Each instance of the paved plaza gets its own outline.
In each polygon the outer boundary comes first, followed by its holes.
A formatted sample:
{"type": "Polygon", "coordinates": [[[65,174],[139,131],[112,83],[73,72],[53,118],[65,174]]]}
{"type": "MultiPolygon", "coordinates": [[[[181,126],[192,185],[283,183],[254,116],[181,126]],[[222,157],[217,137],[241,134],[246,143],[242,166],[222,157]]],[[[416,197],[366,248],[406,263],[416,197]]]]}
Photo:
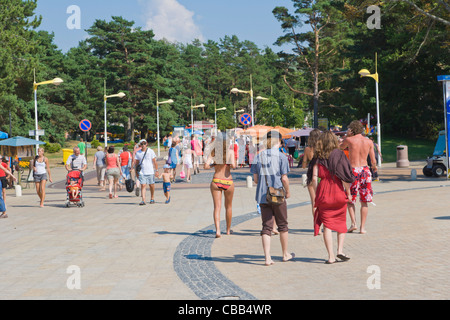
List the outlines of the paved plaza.
{"type": "MultiPolygon", "coordinates": [[[[374,205],[370,205],[366,234],[353,233],[346,235],[344,251],[352,260],[331,265],[324,264],[327,256],[322,237],[314,237],[311,209],[307,189],[302,186],[301,176],[306,170],[293,168],[290,175],[292,197],[288,201],[290,251],[297,255],[291,262],[282,262],[278,235],[272,236],[272,254],[275,264],[265,267],[260,235],[261,220],[256,211],[255,188],[246,188],[247,167],[233,171],[236,187],[233,205],[233,234],[215,239],[212,214],[213,205],[208,186],[213,172],[202,170],[190,184],[179,181],[173,185],[170,204],[165,205],[161,180],[156,185],[156,204],[139,206],[140,198],[124,190],[120,192],[118,199],[108,199],[108,193],[99,191],[92,170],[88,173],[83,191],[86,204],[84,208],[65,208],[65,169],[56,167],[52,171],[54,183],[48,185],[46,207],[39,209],[39,200],[33,188],[24,189],[21,197],[16,197],[14,190],[7,190],[6,202],[9,218],[0,220],[1,239],[0,256],[0,299],[55,299],[206,300],[229,299],[262,300],[341,299],[450,299],[449,243],[450,237],[450,182],[443,178],[425,178],[421,172],[424,162],[411,162],[410,168],[397,168],[395,163],[384,164],[380,171],[381,182],[374,182],[374,205]],[[417,179],[411,179],[411,169],[417,170],[417,179]]],[[[359,203],[357,218],[359,223],[359,203]]]]}

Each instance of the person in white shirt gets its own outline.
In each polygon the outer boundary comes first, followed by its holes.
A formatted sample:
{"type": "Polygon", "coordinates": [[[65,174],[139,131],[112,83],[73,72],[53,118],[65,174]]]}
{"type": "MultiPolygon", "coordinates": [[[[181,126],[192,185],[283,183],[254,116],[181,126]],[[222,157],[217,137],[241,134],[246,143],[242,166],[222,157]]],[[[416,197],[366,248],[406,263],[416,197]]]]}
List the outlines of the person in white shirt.
{"type": "Polygon", "coordinates": [[[73,154],[69,156],[66,162],[65,167],[67,171],[79,170],[83,173],[87,168],[87,161],[84,155],[82,155],[81,156],[79,147],[74,147],[73,150],[73,154]]]}
{"type": "Polygon", "coordinates": [[[135,170],[137,166],[140,166],[140,171],[135,173],[139,175],[139,180],[141,188],[142,201],[139,205],[145,205],[146,195],[146,186],[149,185],[151,196],[150,205],[155,203],[154,197],[155,185],[155,176],[159,177],[157,164],[156,161],[156,155],[154,151],[149,148],[146,140],[141,140],[140,142],[141,150],[137,151],[135,156],[134,167],[132,170],[135,170]]]}

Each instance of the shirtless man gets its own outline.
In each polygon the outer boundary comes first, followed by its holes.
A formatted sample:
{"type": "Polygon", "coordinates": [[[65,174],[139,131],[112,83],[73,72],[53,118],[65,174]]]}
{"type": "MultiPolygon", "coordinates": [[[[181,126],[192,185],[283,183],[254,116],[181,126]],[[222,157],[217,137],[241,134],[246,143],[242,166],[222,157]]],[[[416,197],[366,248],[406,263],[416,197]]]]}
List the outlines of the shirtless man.
{"type": "Polygon", "coordinates": [[[344,149],[348,147],[350,164],[351,164],[356,179],[350,189],[352,197],[351,202],[348,206],[348,209],[351,220],[351,226],[348,230],[350,233],[357,229],[356,225],[355,210],[355,205],[358,192],[360,197],[361,207],[360,211],[361,215],[361,220],[360,233],[362,234],[366,233],[365,226],[368,213],[368,203],[372,202],[373,194],[372,185],[371,187],[372,178],[367,161],[368,156],[370,156],[373,172],[377,171],[373,142],[362,135],[364,128],[360,121],[354,119],[348,127],[347,136],[341,144],[341,149],[344,149]]]}

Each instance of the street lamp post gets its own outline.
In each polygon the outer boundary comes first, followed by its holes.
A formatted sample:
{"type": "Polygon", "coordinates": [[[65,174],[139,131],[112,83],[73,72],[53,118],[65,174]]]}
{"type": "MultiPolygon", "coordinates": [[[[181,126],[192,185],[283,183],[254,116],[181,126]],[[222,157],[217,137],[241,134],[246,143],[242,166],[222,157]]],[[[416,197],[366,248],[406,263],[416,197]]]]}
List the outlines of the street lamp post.
{"type": "Polygon", "coordinates": [[[242,113],[246,111],[243,109],[239,109],[241,110],[234,110],[235,124],[235,130],[237,127],[237,113],[242,113]]]}
{"type": "Polygon", "coordinates": [[[227,110],[226,109],[226,107],[224,107],[217,109],[217,107],[215,104],[215,126],[217,131],[217,111],[227,110]]]}
{"type": "Polygon", "coordinates": [[[174,102],[172,99],[170,99],[166,101],[159,102],[158,97],[158,90],[156,96],[157,102],[156,100],[157,106],[157,137],[158,153],[158,157],[160,157],[160,132],[159,115],[159,105],[164,104],[170,104],[174,102]]]}
{"type": "Polygon", "coordinates": [[[196,105],[197,106],[192,105],[192,97],[191,100],[191,121],[192,135],[194,132],[194,125],[193,114],[193,110],[197,108],[204,108],[205,106],[204,104],[196,105]]]}
{"type": "Polygon", "coordinates": [[[256,99],[258,101],[263,101],[268,100],[270,99],[261,96],[257,96],[256,99]]]}
{"type": "Polygon", "coordinates": [[[252,122],[252,126],[254,126],[254,118],[253,101],[253,96],[252,81],[252,77],[250,74],[250,91],[246,91],[235,88],[231,89],[231,93],[237,94],[238,93],[242,93],[249,94],[251,99],[251,110],[252,122]]]}
{"type": "Polygon", "coordinates": [[[107,143],[108,138],[107,133],[107,99],[116,97],[121,98],[122,98],[126,96],[125,93],[121,92],[120,93],[107,96],[106,93],[106,79],[104,82],[104,130],[105,148],[106,148],[108,144],[107,143]]]}
{"type": "Polygon", "coordinates": [[[380,168],[381,166],[381,127],[380,118],[379,97],[379,76],[377,70],[377,54],[375,54],[375,74],[371,74],[367,69],[363,69],[359,71],[359,75],[362,77],[370,77],[374,79],[376,83],[376,98],[377,118],[377,138],[379,150],[378,155],[378,161],[380,168]]]}
{"type": "MultiPolygon", "coordinates": [[[[35,70],[34,73],[34,81],[33,85],[34,93],[35,113],[35,139],[37,142],[39,141],[38,124],[37,99],[37,90],[38,86],[42,85],[51,84],[57,86],[64,82],[63,81],[63,80],[59,78],[56,78],[52,80],[36,83],[35,70]]],[[[36,154],[38,154],[38,150],[39,146],[40,145],[36,144],[36,154]]]]}

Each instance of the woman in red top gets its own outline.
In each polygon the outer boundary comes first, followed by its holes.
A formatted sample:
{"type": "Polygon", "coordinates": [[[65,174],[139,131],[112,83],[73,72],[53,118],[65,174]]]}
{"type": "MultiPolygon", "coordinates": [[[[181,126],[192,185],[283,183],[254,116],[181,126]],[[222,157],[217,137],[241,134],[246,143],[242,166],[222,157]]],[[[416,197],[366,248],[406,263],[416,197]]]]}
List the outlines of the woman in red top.
{"type": "Polygon", "coordinates": [[[108,148],[108,152],[106,156],[106,164],[107,166],[106,171],[106,175],[108,179],[109,183],[109,198],[112,199],[113,197],[112,193],[113,185],[114,187],[114,198],[118,198],[117,193],[118,182],[122,173],[119,157],[114,153],[114,148],[115,147],[111,146],[108,148]]]}
{"type": "MultiPolygon", "coordinates": [[[[6,206],[4,201],[3,192],[0,192],[0,218],[8,218],[8,216],[6,213],[6,206]]],[[[0,172],[6,173],[5,174],[5,176],[9,176],[10,175],[14,181],[18,181],[17,180],[14,175],[13,176],[10,170],[9,170],[7,166],[0,165],[0,172]]],[[[0,183],[3,184],[1,181],[0,183]]]]}
{"type": "MultiPolygon", "coordinates": [[[[7,184],[6,172],[2,170],[0,170],[0,181],[2,186],[2,190],[1,190],[4,201],[5,199],[7,184]]],[[[7,169],[8,169],[8,166],[6,158],[1,158],[0,161],[1,162],[0,165],[7,169]]]]}
{"type": "Polygon", "coordinates": [[[317,236],[321,225],[324,225],[323,237],[329,258],[325,263],[330,264],[336,262],[333,250],[332,231],[338,232],[337,241],[337,258],[343,261],[351,259],[343,253],[343,247],[345,236],[347,229],[346,221],[347,203],[351,201],[350,186],[355,179],[352,173],[352,169],[349,161],[345,155],[339,148],[339,143],[337,138],[331,131],[326,131],[321,134],[316,144],[314,152],[315,156],[308,172],[308,184],[313,186],[311,196],[315,210],[314,217],[314,235],[317,236]],[[320,184],[318,184],[318,178],[320,178],[320,184]]]}

